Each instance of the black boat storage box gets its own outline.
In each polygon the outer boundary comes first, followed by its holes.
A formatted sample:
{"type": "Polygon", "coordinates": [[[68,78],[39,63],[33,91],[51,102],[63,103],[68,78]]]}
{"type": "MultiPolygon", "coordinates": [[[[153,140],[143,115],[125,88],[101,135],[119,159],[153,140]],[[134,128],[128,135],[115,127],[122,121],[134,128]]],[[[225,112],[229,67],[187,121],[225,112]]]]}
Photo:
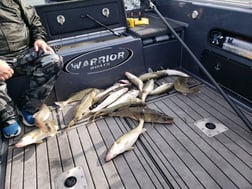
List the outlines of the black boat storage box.
{"type": "Polygon", "coordinates": [[[72,93],[88,87],[105,88],[111,85],[124,77],[124,72],[127,71],[137,74],[144,73],[146,69],[144,65],[142,42],[140,38],[132,37],[126,33],[126,18],[124,9],[123,0],[83,0],[81,1],[69,1],[58,3],[49,3],[44,5],[36,6],[36,9],[41,18],[41,20],[47,31],[50,44],[64,60],[64,69],[61,73],[56,83],[55,88],[57,100],[61,100],[66,98],[72,93]]]}

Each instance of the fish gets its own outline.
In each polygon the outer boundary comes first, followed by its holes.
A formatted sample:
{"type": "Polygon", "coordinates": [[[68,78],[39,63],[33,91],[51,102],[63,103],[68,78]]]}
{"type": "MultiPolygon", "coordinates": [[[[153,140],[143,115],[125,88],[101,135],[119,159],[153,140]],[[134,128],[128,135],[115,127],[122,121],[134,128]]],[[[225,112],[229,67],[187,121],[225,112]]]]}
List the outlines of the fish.
{"type": "Polygon", "coordinates": [[[55,121],[56,120],[48,120],[44,122],[45,127],[48,127],[47,132],[46,132],[39,128],[36,128],[29,132],[23,135],[22,137],[14,146],[18,148],[27,146],[31,144],[38,144],[42,143],[45,138],[54,136],[57,134],[58,126],[55,121]]]}
{"type": "Polygon", "coordinates": [[[149,94],[150,95],[157,95],[170,91],[173,87],[174,86],[173,83],[169,83],[171,82],[167,83],[164,83],[161,85],[152,90],[149,94]]]}
{"type": "Polygon", "coordinates": [[[51,114],[51,112],[48,106],[44,103],[43,103],[40,108],[39,111],[34,114],[33,115],[33,119],[34,117],[35,124],[38,128],[43,129],[46,131],[47,127],[42,127],[44,126],[44,122],[48,119],[49,119],[49,117],[51,114]]]}
{"type": "Polygon", "coordinates": [[[121,96],[116,100],[112,103],[105,108],[107,109],[104,109],[104,111],[109,112],[119,108],[123,106],[121,104],[129,103],[139,95],[139,91],[137,90],[132,90],[127,92],[121,96]]]}
{"type": "Polygon", "coordinates": [[[155,79],[167,76],[175,76],[186,77],[190,77],[189,75],[181,71],[173,69],[165,69],[163,70],[159,70],[155,72],[151,72],[140,75],[139,78],[140,80],[145,81],[152,79],[155,79]]]}
{"type": "Polygon", "coordinates": [[[139,76],[139,80],[140,79],[143,81],[147,81],[147,80],[160,78],[166,76],[167,76],[167,72],[163,71],[158,71],[154,72],[151,72],[145,73],[139,76]]]}
{"type": "Polygon", "coordinates": [[[124,94],[111,104],[110,105],[106,107],[106,109],[110,109],[110,111],[113,110],[117,109],[124,106],[121,106],[125,104],[125,103],[130,104],[133,102],[136,102],[137,100],[136,101],[138,94],[139,96],[139,91],[137,90],[131,90],[124,94]]]}
{"type": "Polygon", "coordinates": [[[105,157],[105,162],[107,162],[111,160],[120,154],[124,153],[126,151],[132,150],[135,143],[140,135],[141,134],[145,132],[146,130],[144,127],[143,129],[144,121],[145,120],[141,119],[140,118],[138,126],[119,137],[112,145],[108,151],[105,157]]]}
{"type": "Polygon", "coordinates": [[[103,91],[96,95],[98,96],[95,97],[94,104],[97,103],[98,103],[104,100],[111,92],[116,91],[120,89],[130,85],[130,82],[127,80],[121,80],[119,81],[110,87],[103,91]]]}
{"type": "Polygon", "coordinates": [[[151,109],[146,106],[142,107],[137,106],[133,107],[130,107],[122,108],[116,111],[110,113],[106,116],[114,117],[112,116],[121,117],[127,117],[135,120],[144,119],[145,122],[156,123],[168,124],[172,124],[173,122],[173,117],[171,117],[163,113],[153,109],[151,109]]]}
{"type": "Polygon", "coordinates": [[[93,90],[95,89],[93,88],[86,88],[88,89],[84,89],[72,94],[70,97],[63,101],[60,101],[54,102],[58,107],[59,105],[59,109],[62,109],[69,104],[70,104],[77,101],[81,101],[82,98],[93,90]]]}
{"type": "Polygon", "coordinates": [[[92,105],[94,101],[96,96],[99,92],[101,90],[95,89],[91,90],[86,96],[83,97],[80,103],[75,109],[74,114],[72,119],[68,124],[67,128],[71,127],[78,121],[87,115],[90,111],[90,109],[89,109],[92,105]]]}
{"type": "Polygon", "coordinates": [[[43,103],[40,108],[39,111],[34,114],[33,113],[33,118],[36,120],[46,121],[49,117],[51,113],[51,112],[48,106],[44,103],[43,103]]]}
{"type": "Polygon", "coordinates": [[[129,72],[125,72],[125,76],[140,90],[141,92],[143,89],[143,85],[144,87],[143,81],[133,74],[129,72]]]}
{"type": "Polygon", "coordinates": [[[91,113],[97,112],[102,110],[102,109],[106,107],[116,100],[121,96],[127,92],[128,90],[128,88],[123,88],[119,90],[114,92],[111,92],[109,96],[96,107],[95,108],[91,110],[91,113]]]}
{"type": "Polygon", "coordinates": [[[96,112],[92,119],[95,119],[95,117],[105,115],[118,109],[123,107],[127,107],[133,105],[138,105],[143,106],[146,104],[140,99],[136,97],[139,95],[139,91],[137,90],[131,90],[124,94],[111,104],[105,108],[100,111],[96,112]]]}
{"type": "Polygon", "coordinates": [[[190,94],[192,93],[196,93],[200,92],[200,86],[198,85],[194,87],[190,88],[186,85],[188,84],[186,84],[189,78],[178,77],[174,82],[174,86],[175,90],[183,94],[184,95],[190,94]]]}
{"type": "Polygon", "coordinates": [[[141,92],[141,99],[144,103],[149,93],[153,90],[154,86],[154,81],[155,80],[151,79],[147,81],[144,86],[142,91],[141,92]]]}
{"type": "Polygon", "coordinates": [[[114,106],[106,107],[106,108],[103,112],[107,113],[112,112],[123,107],[136,106],[136,105],[140,106],[144,106],[147,104],[140,99],[136,97],[132,97],[132,98],[129,97],[126,101],[118,102],[115,104],[112,105],[114,106]]]}

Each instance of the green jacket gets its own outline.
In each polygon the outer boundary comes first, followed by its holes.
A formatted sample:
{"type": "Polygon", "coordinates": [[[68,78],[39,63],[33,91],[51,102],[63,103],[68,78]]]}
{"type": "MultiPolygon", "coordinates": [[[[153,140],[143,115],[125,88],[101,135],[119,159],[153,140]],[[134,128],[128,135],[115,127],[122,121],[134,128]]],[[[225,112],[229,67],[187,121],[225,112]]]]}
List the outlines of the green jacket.
{"type": "Polygon", "coordinates": [[[46,40],[46,34],[45,30],[40,21],[40,19],[35,10],[32,6],[26,6],[22,0],[1,0],[0,3],[0,56],[13,57],[17,55],[27,48],[32,47],[35,40],[40,39],[46,40]]]}

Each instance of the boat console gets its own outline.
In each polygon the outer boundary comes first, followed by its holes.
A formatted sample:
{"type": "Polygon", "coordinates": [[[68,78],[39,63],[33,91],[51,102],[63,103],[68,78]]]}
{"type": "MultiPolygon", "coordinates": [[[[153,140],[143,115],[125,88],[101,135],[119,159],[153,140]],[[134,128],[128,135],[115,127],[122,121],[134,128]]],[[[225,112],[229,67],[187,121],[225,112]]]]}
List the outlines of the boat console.
{"type": "MultiPolygon", "coordinates": [[[[172,34],[166,27],[159,18],[152,14],[143,15],[149,19],[149,24],[128,28],[126,17],[128,12],[125,9],[123,1],[119,0],[86,0],[84,1],[52,1],[41,3],[35,6],[48,35],[49,44],[54,48],[57,53],[63,57],[64,63],[64,68],[58,79],[55,88],[57,99],[61,100],[67,97],[72,93],[84,88],[90,87],[105,88],[123,77],[125,71],[131,72],[135,74],[145,73],[148,68],[156,70],[162,67],[178,67],[180,60],[180,56],[174,56],[174,54],[180,55],[181,48],[177,41],[172,34]],[[161,49],[164,53],[160,54],[161,49]],[[173,61],[166,61],[168,59],[173,61]]],[[[173,20],[168,20],[182,37],[185,24],[180,23],[173,20]]]]}

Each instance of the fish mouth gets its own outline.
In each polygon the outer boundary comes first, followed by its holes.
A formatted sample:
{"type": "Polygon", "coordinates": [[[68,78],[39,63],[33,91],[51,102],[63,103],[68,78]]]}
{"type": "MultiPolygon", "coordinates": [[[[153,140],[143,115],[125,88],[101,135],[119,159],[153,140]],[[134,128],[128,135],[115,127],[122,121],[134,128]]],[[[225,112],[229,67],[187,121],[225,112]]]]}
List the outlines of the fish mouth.
{"type": "Polygon", "coordinates": [[[129,85],[131,84],[129,80],[125,79],[121,79],[123,80],[119,80],[118,83],[122,84],[129,85]]]}
{"type": "Polygon", "coordinates": [[[21,143],[16,143],[14,146],[17,148],[23,147],[25,145],[19,144],[21,143]]]}
{"type": "Polygon", "coordinates": [[[106,163],[107,162],[109,161],[113,158],[112,157],[108,157],[107,155],[104,159],[106,163]]]}
{"type": "Polygon", "coordinates": [[[106,163],[107,162],[111,160],[117,156],[119,154],[107,154],[104,159],[106,163]]]}
{"type": "Polygon", "coordinates": [[[165,123],[168,124],[173,124],[174,120],[172,117],[168,117],[164,119],[165,123]]]}
{"type": "Polygon", "coordinates": [[[173,120],[166,120],[165,123],[168,124],[173,124],[173,120]]]}

